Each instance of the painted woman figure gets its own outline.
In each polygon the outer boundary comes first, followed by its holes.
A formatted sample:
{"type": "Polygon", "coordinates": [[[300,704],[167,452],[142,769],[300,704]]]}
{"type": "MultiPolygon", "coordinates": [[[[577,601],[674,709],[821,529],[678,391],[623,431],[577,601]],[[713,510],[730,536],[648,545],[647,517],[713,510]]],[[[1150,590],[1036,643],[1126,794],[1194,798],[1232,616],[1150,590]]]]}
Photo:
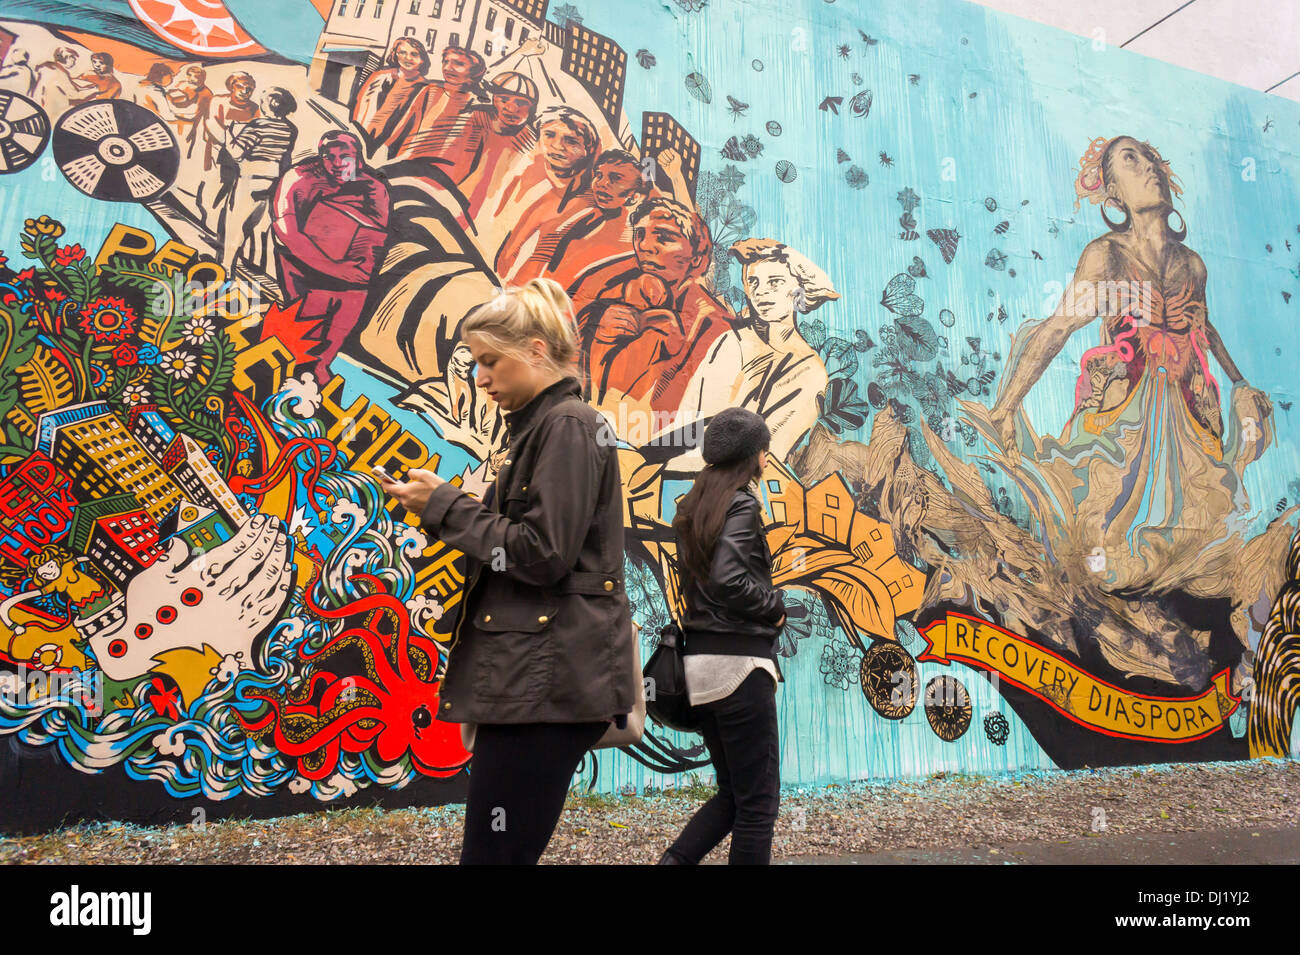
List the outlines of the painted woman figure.
{"type": "Polygon", "coordinates": [[[133,99],[136,104],[145,107],[168,123],[174,122],[175,118],[167,92],[167,88],[173,80],[174,73],[171,67],[163,62],[156,62],[150,66],[146,76],[140,83],[133,99]]]}
{"type": "Polygon", "coordinates": [[[742,407],[762,415],[772,435],[771,453],[782,461],[814,425],[818,415],[816,397],[827,389],[829,378],[820,354],[801,336],[796,319],[839,296],[825,272],[797,251],[774,239],[747,239],[734,244],[729,251],[742,265],[747,305],[734,328],[719,337],[691,381],[681,411],[687,419],[707,417],[726,407],[742,407]]]}
{"type": "Polygon", "coordinates": [[[538,240],[565,220],[582,211],[580,198],[590,184],[592,165],[599,151],[599,134],[594,124],[578,111],[568,106],[555,106],[544,111],[538,119],[538,137],[533,156],[526,162],[517,162],[514,174],[480,178],[479,186],[470,196],[469,215],[478,217],[488,248],[497,247],[494,269],[508,286],[520,283],[536,275],[521,276],[518,269],[537,249],[538,240]],[[484,203],[496,207],[490,219],[480,213],[484,203]],[[495,237],[499,233],[505,240],[498,244],[495,237]],[[503,183],[500,188],[493,186],[494,181],[503,183]]]}
{"type": "Polygon", "coordinates": [[[395,41],[382,69],[368,77],[359,91],[352,112],[352,120],[363,130],[368,153],[373,153],[377,145],[387,140],[397,126],[407,118],[408,108],[425,86],[429,84],[426,74],[431,64],[431,59],[423,44],[416,37],[402,36],[395,41]]]}
{"type": "Polygon", "coordinates": [[[991,412],[967,405],[969,412],[1004,449],[1033,510],[1043,519],[1054,558],[1073,567],[1086,566],[1098,587],[1112,595],[1140,591],[1154,595],[1180,590],[1199,596],[1219,595],[1244,543],[1235,533],[1249,505],[1241,481],[1244,466],[1259,457],[1272,439],[1271,404],[1263,393],[1247,385],[1207,314],[1205,264],[1184,242],[1187,226],[1171,201],[1181,193],[1165,161],[1150,144],[1122,136],[1094,140],[1081,162],[1076,194],[1098,205],[1109,231],[1086,245],[1069,288],[1053,316],[1024,326],[1015,337],[1001,391],[991,412]],[[1059,440],[1036,436],[1021,406],[1026,395],[1071,336],[1100,318],[1100,344],[1085,353],[1075,391],[1073,412],[1059,440]],[[1231,416],[1225,432],[1219,383],[1208,359],[1213,355],[1232,383],[1231,416]]]}
{"type": "Polygon", "coordinates": [[[69,617],[89,616],[92,609],[98,609],[97,601],[107,596],[105,590],[95,578],[81,571],[79,565],[90,562],[88,557],[76,557],[57,544],[49,544],[29,559],[27,569],[33,581],[33,589],[14,595],[0,604],[0,623],[12,629],[17,626],[9,615],[11,609],[29,598],[56,593],[62,594],[68,602],[69,617]]]}

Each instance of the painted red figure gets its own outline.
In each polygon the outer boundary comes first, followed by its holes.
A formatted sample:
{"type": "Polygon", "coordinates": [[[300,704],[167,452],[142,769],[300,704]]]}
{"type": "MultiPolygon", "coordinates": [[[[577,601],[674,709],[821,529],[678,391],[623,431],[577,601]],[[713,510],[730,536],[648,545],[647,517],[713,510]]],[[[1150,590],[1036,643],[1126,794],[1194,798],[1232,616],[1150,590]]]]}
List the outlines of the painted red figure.
{"type": "Polygon", "coordinates": [[[358,322],[367,294],[367,287],[388,236],[390,201],[387,187],[361,166],[361,144],[355,135],[342,131],[329,131],[320,139],[317,156],[288,170],[277,186],[273,207],[273,225],[281,276],[289,300],[303,299],[296,322],[309,324],[302,338],[316,343],[299,370],[313,370],[321,383],[329,380],[329,365],[358,322]]]}
{"type": "Polygon", "coordinates": [[[641,203],[631,217],[636,264],[618,265],[593,273],[584,285],[598,284],[592,304],[578,314],[578,324],[589,363],[592,397],[598,402],[620,393],[671,415],[679,409],[688,381],[705,356],[711,342],[732,326],[733,314],[707,290],[704,278],[711,260],[712,246],[707,227],[695,212],[676,200],[656,196],[641,203]]]}
{"type": "Polygon", "coordinates": [[[498,275],[509,284],[520,285],[533,278],[544,276],[554,279],[567,289],[585,273],[595,271],[616,260],[626,258],[633,250],[628,219],[631,205],[643,192],[640,168],[635,158],[623,150],[608,150],[597,159],[590,188],[569,207],[557,213],[541,199],[521,216],[499,252],[495,267],[498,275]]]}

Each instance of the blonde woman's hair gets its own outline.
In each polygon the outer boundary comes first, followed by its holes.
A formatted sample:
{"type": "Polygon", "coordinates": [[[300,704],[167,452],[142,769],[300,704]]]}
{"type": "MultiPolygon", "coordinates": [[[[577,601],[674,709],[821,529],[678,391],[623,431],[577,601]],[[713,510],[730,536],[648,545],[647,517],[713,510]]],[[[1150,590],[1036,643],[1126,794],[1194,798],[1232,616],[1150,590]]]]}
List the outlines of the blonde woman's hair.
{"type": "Polygon", "coordinates": [[[578,337],[571,301],[560,284],[550,278],[534,278],[520,287],[499,289],[495,297],[471,311],[462,323],[461,340],[467,342],[470,335],[478,335],[497,351],[524,360],[529,357],[529,342],[537,337],[546,343],[547,362],[552,370],[562,375],[581,377],[577,364],[579,351],[578,337]]]}

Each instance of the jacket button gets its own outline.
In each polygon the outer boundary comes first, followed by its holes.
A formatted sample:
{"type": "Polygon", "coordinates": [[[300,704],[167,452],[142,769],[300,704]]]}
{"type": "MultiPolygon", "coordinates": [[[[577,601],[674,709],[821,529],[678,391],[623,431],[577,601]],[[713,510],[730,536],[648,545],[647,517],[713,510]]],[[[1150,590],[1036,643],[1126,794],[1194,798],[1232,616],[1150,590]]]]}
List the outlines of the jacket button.
{"type": "Polygon", "coordinates": [[[548,621],[548,617],[545,615],[543,615],[538,617],[538,622],[544,624],[548,621]]]}
{"type": "Polygon", "coordinates": [[[521,488],[522,493],[527,491],[527,485],[523,485],[521,488]]]}
{"type": "Polygon", "coordinates": [[[491,618],[490,614],[484,616],[484,622],[490,622],[491,618]]]}
{"type": "Polygon", "coordinates": [[[607,580],[604,584],[604,589],[607,591],[611,591],[614,589],[614,585],[613,581],[607,580]]]}
{"type": "Polygon", "coordinates": [[[503,466],[508,466],[513,462],[509,459],[506,459],[503,463],[503,466]]]}
{"type": "Polygon", "coordinates": [[[443,707],[444,710],[449,710],[451,707],[451,703],[449,702],[444,702],[443,707]]]}

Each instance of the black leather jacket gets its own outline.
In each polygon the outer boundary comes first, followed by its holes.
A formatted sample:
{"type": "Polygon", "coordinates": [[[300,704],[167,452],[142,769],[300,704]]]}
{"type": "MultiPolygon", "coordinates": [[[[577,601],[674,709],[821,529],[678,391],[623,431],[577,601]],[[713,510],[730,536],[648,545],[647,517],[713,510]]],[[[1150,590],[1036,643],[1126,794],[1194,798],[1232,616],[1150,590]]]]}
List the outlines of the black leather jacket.
{"type": "Polygon", "coordinates": [[[780,631],[778,623],[785,612],[781,591],[773,587],[771,573],[772,560],[763,525],[761,505],[750,489],[746,487],[736,490],[713,553],[709,579],[701,589],[689,574],[685,591],[686,613],[683,621],[684,653],[712,653],[776,658],[776,644],[780,631]]]}
{"type": "Polygon", "coordinates": [[[571,375],[541,391],[525,408],[506,414],[510,451],[496,479],[492,502],[486,506],[447,483],[434,489],[422,516],[423,527],[467,555],[467,578],[441,690],[440,719],[449,722],[514,723],[599,721],[631,712],[641,675],[633,665],[630,609],[623,578],[624,546],[623,495],[617,451],[605,419],[580,398],[580,384],[571,375]]]}

